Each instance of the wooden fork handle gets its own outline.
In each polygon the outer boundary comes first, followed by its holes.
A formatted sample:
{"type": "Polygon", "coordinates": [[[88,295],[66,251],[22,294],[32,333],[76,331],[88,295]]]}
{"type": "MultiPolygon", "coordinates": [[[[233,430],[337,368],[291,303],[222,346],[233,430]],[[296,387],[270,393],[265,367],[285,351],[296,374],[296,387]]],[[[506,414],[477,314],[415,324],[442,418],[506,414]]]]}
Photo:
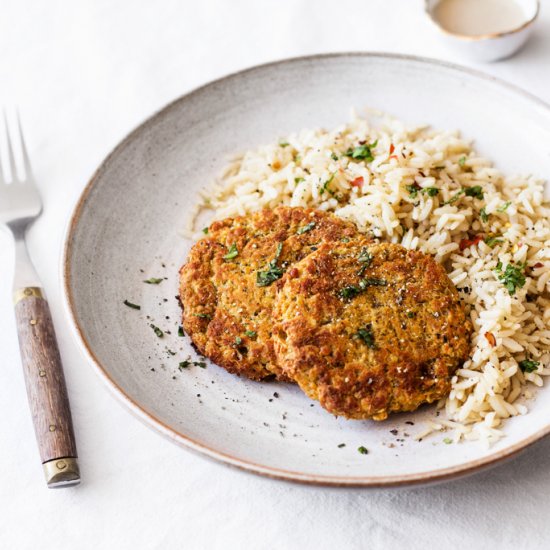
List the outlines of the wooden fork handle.
{"type": "Polygon", "coordinates": [[[80,479],[78,467],[76,446],[68,397],[61,360],[49,307],[39,287],[27,287],[16,291],[14,295],[16,322],[27,393],[40,454],[49,487],[76,485],[80,479]]]}

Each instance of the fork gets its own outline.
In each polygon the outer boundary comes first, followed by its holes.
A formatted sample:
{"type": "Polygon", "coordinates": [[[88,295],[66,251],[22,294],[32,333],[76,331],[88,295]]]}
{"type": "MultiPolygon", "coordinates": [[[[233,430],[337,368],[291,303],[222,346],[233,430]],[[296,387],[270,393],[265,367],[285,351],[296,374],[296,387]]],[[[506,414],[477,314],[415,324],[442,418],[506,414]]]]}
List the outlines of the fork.
{"type": "Polygon", "coordinates": [[[40,454],[48,488],[63,487],[79,484],[80,480],[76,446],[69,403],[62,365],[50,311],[39,278],[29,257],[25,241],[27,228],[38,218],[42,211],[42,203],[34,180],[18,113],[16,117],[18,139],[11,139],[7,117],[4,111],[4,122],[7,141],[7,163],[10,172],[3,170],[0,157],[0,228],[3,224],[12,234],[15,245],[15,261],[13,297],[19,343],[27,393],[40,454]],[[21,169],[18,173],[14,152],[18,142],[21,169]]]}

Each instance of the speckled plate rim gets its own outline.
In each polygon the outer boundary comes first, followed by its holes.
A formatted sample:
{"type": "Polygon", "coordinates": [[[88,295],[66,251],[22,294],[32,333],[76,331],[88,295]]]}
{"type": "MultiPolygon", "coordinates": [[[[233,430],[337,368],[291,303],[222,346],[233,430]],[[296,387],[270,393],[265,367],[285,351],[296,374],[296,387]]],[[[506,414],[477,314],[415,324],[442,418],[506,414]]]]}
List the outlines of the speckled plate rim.
{"type": "Polygon", "coordinates": [[[153,114],[128,134],[107,156],[94,173],[76,202],[66,227],[61,265],[64,305],[69,317],[73,335],[101,379],[118,399],[137,418],[173,442],[214,460],[249,472],[276,479],[320,486],[380,488],[430,484],[447,481],[479,472],[517,455],[528,447],[550,434],[550,424],[532,435],[513,445],[480,459],[472,460],[450,467],[437,469],[421,473],[384,476],[325,476],[264,466],[216,450],[178,432],[147,411],[122,390],[108,373],[92,349],[77,318],[75,302],[71,289],[71,271],[69,259],[71,257],[75,231],[88,198],[98,178],[105,166],[135,135],[146,130],[158,116],[171,109],[175,104],[201,92],[205,88],[255,71],[302,61],[352,57],[399,60],[425,64],[434,69],[445,68],[479,80],[499,85],[550,112],[550,105],[535,96],[512,84],[482,72],[455,64],[433,59],[402,54],[359,52],[343,52],[294,57],[259,65],[230,74],[201,86],[179,97],[153,114]]]}

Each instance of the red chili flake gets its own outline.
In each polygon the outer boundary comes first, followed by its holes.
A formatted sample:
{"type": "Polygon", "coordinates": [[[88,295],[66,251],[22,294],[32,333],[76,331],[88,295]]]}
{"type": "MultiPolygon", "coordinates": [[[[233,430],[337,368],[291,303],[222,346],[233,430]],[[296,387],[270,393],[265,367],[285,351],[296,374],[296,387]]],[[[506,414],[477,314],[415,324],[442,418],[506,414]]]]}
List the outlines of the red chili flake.
{"type": "Polygon", "coordinates": [[[475,246],[476,245],[483,240],[483,236],[482,235],[478,235],[471,239],[464,239],[460,241],[459,246],[460,251],[462,251],[471,246],[475,246]]]}
{"type": "Polygon", "coordinates": [[[544,264],[540,262],[538,262],[532,266],[534,270],[535,269],[540,268],[544,266],[544,264]]]}
{"type": "Polygon", "coordinates": [[[391,144],[390,145],[389,152],[391,156],[394,153],[395,149],[395,147],[393,143],[391,144]]]}
{"type": "Polygon", "coordinates": [[[388,158],[391,159],[393,159],[398,160],[398,159],[397,155],[392,155],[388,158]]]}
{"type": "Polygon", "coordinates": [[[364,182],[364,178],[361,176],[360,176],[351,181],[350,184],[353,187],[357,187],[361,188],[363,186],[364,182]]]}
{"type": "Polygon", "coordinates": [[[486,332],[484,335],[488,341],[492,348],[496,346],[496,339],[494,335],[490,332],[486,332]]]}
{"type": "Polygon", "coordinates": [[[477,235],[473,240],[473,245],[476,245],[483,240],[483,235],[477,235]]]}

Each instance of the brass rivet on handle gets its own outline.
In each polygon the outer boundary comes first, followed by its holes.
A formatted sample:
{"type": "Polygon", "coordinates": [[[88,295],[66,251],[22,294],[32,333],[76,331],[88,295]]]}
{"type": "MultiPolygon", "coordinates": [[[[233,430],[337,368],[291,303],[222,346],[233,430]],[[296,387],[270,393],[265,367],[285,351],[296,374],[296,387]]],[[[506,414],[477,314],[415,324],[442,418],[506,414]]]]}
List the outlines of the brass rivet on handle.
{"type": "Polygon", "coordinates": [[[46,372],[43,370],[39,370],[39,375],[40,377],[44,377],[46,376],[46,372]]]}
{"type": "Polygon", "coordinates": [[[56,467],[60,470],[62,470],[66,468],[67,467],[67,463],[63,460],[60,460],[56,462],[56,467]]]}
{"type": "Polygon", "coordinates": [[[31,319],[30,321],[30,325],[34,326],[35,325],[37,324],[37,320],[35,319],[31,319]]]}
{"type": "Polygon", "coordinates": [[[56,426],[52,424],[52,425],[49,426],[49,430],[50,432],[54,432],[56,430],[56,426]]]}

